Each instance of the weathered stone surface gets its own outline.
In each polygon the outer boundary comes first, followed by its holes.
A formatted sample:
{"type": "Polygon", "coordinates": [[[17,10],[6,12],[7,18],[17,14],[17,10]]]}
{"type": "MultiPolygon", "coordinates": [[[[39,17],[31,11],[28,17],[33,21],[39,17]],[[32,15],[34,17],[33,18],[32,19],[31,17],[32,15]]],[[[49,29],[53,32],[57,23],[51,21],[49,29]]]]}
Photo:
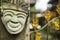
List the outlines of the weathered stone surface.
{"type": "Polygon", "coordinates": [[[5,28],[1,21],[1,18],[0,20],[0,40],[25,40],[25,38],[26,26],[24,29],[21,33],[14,35],[9,34],[5,28]]]}

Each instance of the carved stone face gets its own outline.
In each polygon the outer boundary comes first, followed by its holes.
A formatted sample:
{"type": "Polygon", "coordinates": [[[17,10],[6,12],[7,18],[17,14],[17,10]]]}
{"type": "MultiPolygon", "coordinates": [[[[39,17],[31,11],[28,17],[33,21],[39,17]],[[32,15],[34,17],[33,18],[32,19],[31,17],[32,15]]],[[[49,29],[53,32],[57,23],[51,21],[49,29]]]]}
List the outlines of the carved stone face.
{"type": "Polygon", "coordinates": [[[10,34],[17,34],[21,32],[25,26],[26,18],[27,18],[27,14],[26,13],[13,10],[4,10],[3,16],[1,18],[3,23],[7,30],[10,34]]]}

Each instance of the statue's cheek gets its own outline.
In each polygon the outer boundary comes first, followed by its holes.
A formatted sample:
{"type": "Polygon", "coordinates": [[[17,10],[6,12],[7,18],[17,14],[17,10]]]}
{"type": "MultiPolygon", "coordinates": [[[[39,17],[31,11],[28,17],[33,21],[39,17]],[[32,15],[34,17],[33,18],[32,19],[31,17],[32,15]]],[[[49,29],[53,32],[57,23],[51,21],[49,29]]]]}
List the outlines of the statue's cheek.
{"type": "Polygon", "coordinates": [[[22,19],[24,18],[18,18],[18,20],[21,24],[25,24],[26,18],[22,19]]]}
{"type": "Polygon", "coordinates": [[[4,16],[6,17],[1,17],[2,19],[2,21],[7,22],[11,20],[11,17],[9,16],[4,16]]]}

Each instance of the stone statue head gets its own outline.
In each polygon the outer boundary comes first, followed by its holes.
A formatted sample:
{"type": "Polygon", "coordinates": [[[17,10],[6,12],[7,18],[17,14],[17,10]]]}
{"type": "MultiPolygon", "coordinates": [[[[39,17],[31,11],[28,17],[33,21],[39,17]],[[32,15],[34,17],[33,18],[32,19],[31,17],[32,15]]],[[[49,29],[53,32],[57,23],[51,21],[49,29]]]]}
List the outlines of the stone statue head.
{"type": "Polygon", "coordinates": [[[2,14],[1,18],[2,22],[7,30],[10,34],[18,34],[19,33],[24,29],[25,25],[28,15],[27,11],[26,11],[21,7],[15,4],[9,3],[1,3],[1,7],[0,5],[1,10],[1,14],[2,14]]]}

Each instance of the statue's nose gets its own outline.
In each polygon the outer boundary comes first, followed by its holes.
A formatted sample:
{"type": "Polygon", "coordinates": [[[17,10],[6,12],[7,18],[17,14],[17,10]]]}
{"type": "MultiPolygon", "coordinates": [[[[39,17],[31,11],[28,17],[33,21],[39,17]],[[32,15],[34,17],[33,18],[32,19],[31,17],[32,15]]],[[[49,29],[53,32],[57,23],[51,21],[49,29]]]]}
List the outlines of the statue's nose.
{"type": "Polygon", "coordinates": [[[18,23],[18,20],[16,16],[14,16],[11,18],[11,22],[16,23],[18,23]]]}

